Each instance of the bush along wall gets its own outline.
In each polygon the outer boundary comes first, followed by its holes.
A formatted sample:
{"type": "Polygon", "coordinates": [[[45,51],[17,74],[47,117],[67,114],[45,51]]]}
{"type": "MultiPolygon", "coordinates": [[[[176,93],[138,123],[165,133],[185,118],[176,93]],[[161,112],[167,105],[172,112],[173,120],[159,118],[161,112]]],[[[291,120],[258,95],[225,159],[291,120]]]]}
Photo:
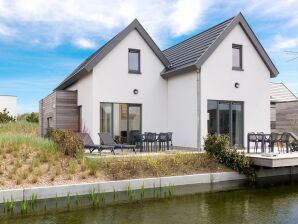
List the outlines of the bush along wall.
{"type": "Polygon", "coordinates": [[[208,154],[213,157],[219,162],[236,171],[247,176],[250,181],[254,182],[256,179],[256,174],[255,170],[251,165],[250,161],[245,155],[240,153],[235,149],[230,149],[229,146],[229,137],[225,135],[208,135],[208,136],[205,140],[205,149],[207,153],[208,154]]]}
{"type": "Polygon", "coordinates": [[[80,137],[70,130],[54,130],[50,128],[48,129],[47,130],[46,137],[52,140],[56,146],[58,150],[59,150],[65,155],[67,155],[73,157],[82,157],[82,156],[84,152],[84,146],[83,142],[80,137]]]}

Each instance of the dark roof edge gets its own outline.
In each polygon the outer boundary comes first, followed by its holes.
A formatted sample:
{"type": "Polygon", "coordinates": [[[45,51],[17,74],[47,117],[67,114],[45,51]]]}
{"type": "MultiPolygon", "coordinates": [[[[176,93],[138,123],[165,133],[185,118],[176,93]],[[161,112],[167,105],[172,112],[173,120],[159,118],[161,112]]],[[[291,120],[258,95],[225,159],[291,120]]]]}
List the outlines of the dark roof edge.
{"type": "Polygon", "coordinates": [[[216,27],[221,25],[234,18],[235,17],[230,17],[232,18],[226,19],[226,20],[215,25],[211,27],[196,34],[186,39],[171,46],[163,50],[163,52],[168,50],[169,49],[178,45],[184,42],[189,40],[190,39],[194,37],[202,34],[216,27]]]}
{"type": "Polygon", "coordinates": [[[133,30],[136,29],[141,36],[149,46],[159,59],[164,65],[166,67],[167,67],[171,64],[153,40],[137,19],[135,19],[124,29],[120,32],[113,38],[105,44],[99,52],[89,59],[83,67],[78,71],[73,74],[72,73],[60,84],[56,87],[54,91],[58,90],[62,90],[68,87],[90,72],[94,67],[97,64],[120,42],[133,30]]]}
{"type": "Polygon", "coordinates": [[[161,73],[162,78],[166,79],[177,75],[183,73],[197,70],[197,69],[196,65],[192,64],[188,65],[186,65],[182,67],[180,67],[174,70],[169,71],[165,71],[167,70],[165,68],[161,73]]]}
{"type": "Polygon", "coordinates": [[[201,57],[197,60],[196,65],[199,69],[202,65],[215,50],[219,45],[225,38],[236,25],[240,24],[242,28],[255,48],[265,64],[270,72],[271,76],[272,77],[276,77],[279,73],[277,69],[268,55],[259,41],[247,22],[243,16],[240,12],[226,28],[222,33],[215,41],[205,52],[201,57]]]}
{"type": "MultiPolygon", "coordinates": [[[[197,68],[200,68],[203,64],[215,50],[230,32],[237,24],[240,24],[242,28],[255,48],[270,72],[271,78],[277,77],[279,73],[277,69],[268,55],[259,41],[247,22],[241,13],[239,13],[224,30],[213,43],[209,47],[202,55],[194,64],[197,68]]],[[[177,75],[181,73],[180,71],[180,73],[175,70],[171,71],[167,71],[169,72],[163,71],[162,74],[163,78],[165,73],[166,75],[168,77],[174,76],[170,74],[172,73],[175,75],[177,75]]],[[[188,66],[193,66],[193,64],[192,64],[188,66]]]]}

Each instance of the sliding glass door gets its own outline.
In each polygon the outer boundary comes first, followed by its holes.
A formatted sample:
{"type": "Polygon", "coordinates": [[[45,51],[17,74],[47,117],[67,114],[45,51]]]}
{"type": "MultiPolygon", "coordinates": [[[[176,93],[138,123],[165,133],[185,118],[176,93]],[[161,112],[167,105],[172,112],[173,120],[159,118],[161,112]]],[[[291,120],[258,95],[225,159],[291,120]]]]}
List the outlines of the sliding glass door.
{"type": "Polygon", "coordinates": [[[107,132],[112,134],[112,111],[113,109],[111,104],[109,103],[102,103],[100,106],[100,115],[101,113],[100,120],[100,130],[103,130],[100,132],[107,132]]]}
{"type": "Polygon", "coordinates": [[[231,104],[232,122],[232,145],[238,145],[243,146],[243,134],[244,136],[243,129],[243,104],[238,102],[232,102],[231,104]]]}
{"type": "Polygon", "coordinates": [[[139,105],[129,105],[128,108],[129,119],[128,120],[128,131],[141,131],[141,106],[139,105]]]}
{"type": "Polygon", "coordinates": [[[114,137],[120,137],[124,142],[128,141],[128,135],[130,131],[141,131],[141,113],[142,109],[140,104],[116,103],[100,103],[100,132],[108,132],[114,137]]]}
{"type": "Polygon", "coordinates": [[[218,133],[223,134],[229,135],[230,133],[230,103],[226,102],[220,102],[218,103],[219,117],[219,129],[218,133]]]}
{"type": "Polygon", "coordinates": [[[230,139],[230,144],[233,146],[237,146],[242,147],[243,145],[243,102],[220,101],[212,100],[208,100],[208,133],[211,134],[216,134],[216,133],[229,135],[230,139]]]}

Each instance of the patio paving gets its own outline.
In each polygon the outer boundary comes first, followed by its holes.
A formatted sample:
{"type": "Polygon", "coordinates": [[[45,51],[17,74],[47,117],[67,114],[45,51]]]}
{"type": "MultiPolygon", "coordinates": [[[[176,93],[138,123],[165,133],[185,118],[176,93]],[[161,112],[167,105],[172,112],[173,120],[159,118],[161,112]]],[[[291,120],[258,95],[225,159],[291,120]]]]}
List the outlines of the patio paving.
{"type": "Polygon", "coordinates": [[[190,148],[184,148],[178,147],[180,148],[174,147],[172,149],[163,151],[159,151],[158,149],[157,153],[155,150],[151,152],[152,151],[146,151],[140,152],[138,148],[136,153],[135,154],[132,150],[124,149],[123,152],[119,149],[116,149],[115,151],[115,155],[112,154],[111,151],[107,150],[103,150],[100,154],[97,150],[90,153],[89,150],[85,150],[85,156],[90,157],[107,157],[111,156],[115,157],[132,156],[155,156],[172,154],[183,153],[202,153],[197,150],[198,149],[190,148]]]}

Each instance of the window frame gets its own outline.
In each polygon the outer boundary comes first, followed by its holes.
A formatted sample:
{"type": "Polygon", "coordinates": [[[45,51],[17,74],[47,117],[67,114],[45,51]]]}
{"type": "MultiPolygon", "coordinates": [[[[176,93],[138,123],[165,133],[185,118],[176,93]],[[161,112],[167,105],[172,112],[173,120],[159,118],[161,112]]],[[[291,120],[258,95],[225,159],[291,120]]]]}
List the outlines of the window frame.
{"type": "Polygon", "coordinates": [[[128,73],[133,74],[141,74],[141,62],[140,64],[141,56],[140,58],[141,51],[142,50],[138,49],[129,48],[128,51],[128,73]],[[138,53],[138,70],[131,70],[129,67],[129,54],[131,53],[138,53]]]}
{"type": "Polygon", "coordinates": [[[239,49],[239,62],[240,66],[239,67],[233,66],[233,51],[232,54],[232,70],[240,71],[244,71],[243,68],[243,46],[239,44],[232,44],[232,52],[234,48],[235,49],[239,49]]]}

